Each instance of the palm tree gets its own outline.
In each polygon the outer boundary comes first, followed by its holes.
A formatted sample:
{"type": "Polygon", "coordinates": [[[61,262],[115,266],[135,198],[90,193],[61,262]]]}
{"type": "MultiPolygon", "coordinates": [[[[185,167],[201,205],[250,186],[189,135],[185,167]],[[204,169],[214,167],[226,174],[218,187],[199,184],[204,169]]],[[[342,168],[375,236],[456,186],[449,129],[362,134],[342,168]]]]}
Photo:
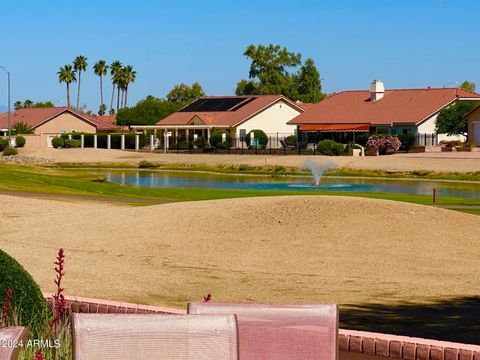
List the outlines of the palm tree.
{"type": "Polygon", "coordinates": [[[128,65],[124,67],[125,87],[124,107],[128,106],[127,105],[127,101],[128,89],[129,84],[134,82],[136,78],[136,71],[134,71],[132,66],[130,65],[128,65]]]}
{"type": "Polygon", "coordinates": [[[87,62],[87,58],[81,55],[75,58],[73,63],[75,71],[79,72],[78,73],[78,86],[77,99],[76,108],[78,111],[79,107],[80,95],[81,77],[81,73],[82,71],[86,71],[88,65],[87,62]]]}
{"type": "Polygon", "coordinates": [[[76,81],[75,71],[73,69],[72,65],[67,64],[63,67],[61,67],[57,73],[58,77],[60,83],[65,82],[66,84],[67,102],[67,106],[70,107],[70,96],[69,87],[70,83],[76,81]]]}
{"type": "Polygon", "coordinates": [[[29,108],[33,106],[33,101],[29,99],[26,99],[23,103],[23,107],[25,108],[29,108]]]}
{"type": "Polygon", "coordinates": [[[16,101],[14,104],[14,109],[17,110],[22,109],[23,107],[22,102],[20,101],[16,101]]]}
{"type": "Polygon", "coordinates": [[[110,73],[112,80],[112,92],[110,108],[110,113],[114,112],[113,111],[113,104],[115,92],[116,82],[117,79],[118,81],[118,76],[117,74],[120,70],[122,67],[122,65],[120,61],[116,60],[110,65],[110,73]]]}
{"type": "Polygon", "coordinates": [[[98,62],[94,64],[94,73],[99,76],[100,80],[100,89],[101,103],[100,108],[103,109],[104,107],[103,95],[103,91],[102,76],[106,75],[108,68],[108,64],[107,66],[105,60],[99,60],[98,62]]]}

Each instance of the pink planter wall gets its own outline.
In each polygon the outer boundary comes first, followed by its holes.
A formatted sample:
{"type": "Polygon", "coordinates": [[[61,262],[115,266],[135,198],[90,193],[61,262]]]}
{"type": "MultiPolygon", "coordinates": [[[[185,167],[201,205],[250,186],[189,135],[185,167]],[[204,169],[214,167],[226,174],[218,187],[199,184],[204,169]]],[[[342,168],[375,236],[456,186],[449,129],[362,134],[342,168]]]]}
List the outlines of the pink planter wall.
{"type": "MultiPolygon", "coordinates": [[[[339,354],[339,360],[379,360],[386,357],[398,359],[413,360],[480,360],[480,346],[418,338],[360,331],[340,329],[338,338],[339,354]]],[[[157,313],[186,314],[185,310],[128,303],[78,297],[66,296],[67,305],[73,312],[96,313],[133,313],[142,314],[157,313]]],[[[52,296],[48,294],[43,294],[50,303],[52,296]]]]}

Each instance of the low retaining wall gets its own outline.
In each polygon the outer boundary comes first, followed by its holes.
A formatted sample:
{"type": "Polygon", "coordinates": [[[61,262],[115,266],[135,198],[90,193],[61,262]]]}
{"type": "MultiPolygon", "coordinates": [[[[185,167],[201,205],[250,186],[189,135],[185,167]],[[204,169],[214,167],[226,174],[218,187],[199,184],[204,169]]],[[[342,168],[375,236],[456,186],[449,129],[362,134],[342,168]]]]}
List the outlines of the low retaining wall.
{"type": "MultiPolygon", "coordinates": [[[[378,360],[383,357],[410,360],[480,360],[480,346],[418,338],[353,330],[339,329],[338,341],[339,351],[339,360],[378,360]]],[[[158,313],[173,314],[186,314],[185,310],[173,308],[152,306],[71,296],[64,296],[68,307],[72,312],[85,313],[113,313],[146,314],[158,313]]],[[[52,302],[52,294],[43,294],[48,302],[52,302]]]]}

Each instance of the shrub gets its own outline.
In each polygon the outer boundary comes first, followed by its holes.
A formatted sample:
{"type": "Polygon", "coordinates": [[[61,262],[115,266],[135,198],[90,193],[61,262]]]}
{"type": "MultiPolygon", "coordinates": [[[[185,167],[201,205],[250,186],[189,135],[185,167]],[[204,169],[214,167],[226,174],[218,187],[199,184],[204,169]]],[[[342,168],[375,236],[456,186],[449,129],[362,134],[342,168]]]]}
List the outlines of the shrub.
{"type": "Polygon", "coordinates": [[[398,151],[401,147],[401,143],[397,136],[383,135],[372,135],[368,140],[366,146],[368,147],[372,147],[376,148],[379,152],[379,154],[392,154],[398,151]]]}
{"type": "Polygon", "coordinates": [[[318,143],[317,148],[318,152],[323,155],[327,155],[330,156],[334,155],[337,156],[343,153],[344,149],[344,145],[340,143],[334,142],[336,141],[325,139],[327,140],[322,140],[318,143]]]}
{"type": "Polygon", "coordinates": [[[245,141],[248,147],[251,147],[251,135],[253,132],[254,139],[258,139],[258,143],[261,148],[265,148],[268,143],[268,138],[264,131],[259,129],[253,129],[255,130],[251,130],[247,135],[246,134],[245,141]]]}
{"type": "Polygon", "coordinates": [[[68,140],[64,140],[64,147],[67,148],[76,148],[80,147],[81,143],[79,140],[71,139],[66,139],[68,140]]]}
{"type": "Polygon", "coordinates": [[[285,141],[286,145],[291,146],[297,146],[297,136],[295,135],[291,135],[287,137],[286,136],[285,141]]]}
{"type": "Polygon", "coordinates": [[[2,151],[7,147],[9,146],[8,140],[6,139],[0,139],[0,151],[2,151]]]}
{"type": "Polygon", "coordinates": [[[194,141],[194,145],[196,148],[203,149],[208,145],[207,141],[204,137],[198,136],[194,141]]]}
{"type": "Polygon", "coordinates": [[[211,134],[210,139],[210,144],[215,148],[220,149],[224,149],[230,147],[231,147],[232,143],[231,134],[225,131],[215,131],[211,134]],[[225,141],[223,141],[223,136],[225,136],[225,141]]]}
{"type": "Polygon", "coordinates": [[[6,147],[5,149],[4,147],[3,154],[1,155],[5,156],[9,156],[18,155],[18,151],[15,148],[11,147],[6,147]]]}
{"type": "Polygon", "coordinates": [[[20,325],[28,326],[32,329],[36,329],[40,324],[42,314],[45,314],[46,308],[46,302],[40,290],[39,286],[35,283],[33,279],[17,261],[1,250],[0,251],[0,299],[3,299],[9,288],[13,290],[12,307],[15,312],[20,318],[20,325]]]}
{"type": "Polygon", "coordinates": [[[16,147],[23,147],[25,145],[26,141],[25,137],[21,136],[17,136],[15,139],[16,147]]]}
{"type": "Polygon", "coordinates": [[[369,138],[373,135],[371,134],[366,132],[355,136],[356,143],[365,147],[369,138]]]}
{"type": "Polygon", "coordinates": [[[138,168],[156,168],[160,165],[155,164],[145,160],[144,160],[140,162],[139,161],[138,168]]]}
{"type": "Polygon", "coordinates": [[[415,142],[415,138],[413,135],[409,134],[401,134],[397,136],[401,144],[400,150],[403,150],[408,152],[411,149],[415,142]]]}
{"type": "Polygon", "coordinates": [[[64,146],[64,141],[63,137],[61,137],[55,136],[51,141],[53,147],[56,148],[60,148],[64,146]]]}

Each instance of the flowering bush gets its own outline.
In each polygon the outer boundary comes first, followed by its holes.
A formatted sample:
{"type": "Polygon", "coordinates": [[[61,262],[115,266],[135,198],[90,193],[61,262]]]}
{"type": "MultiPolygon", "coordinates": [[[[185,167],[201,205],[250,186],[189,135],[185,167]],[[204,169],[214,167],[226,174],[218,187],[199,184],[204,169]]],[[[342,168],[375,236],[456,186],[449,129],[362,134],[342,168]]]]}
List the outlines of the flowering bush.
{"type": "Polygon", "coordinates": [[[401,143],[397,136],[374,135],[370,136],[366,144],[367,147],[373,147],[377,149],[380,154],[392,154],[398,151],[401,147],[401,143]]]}

